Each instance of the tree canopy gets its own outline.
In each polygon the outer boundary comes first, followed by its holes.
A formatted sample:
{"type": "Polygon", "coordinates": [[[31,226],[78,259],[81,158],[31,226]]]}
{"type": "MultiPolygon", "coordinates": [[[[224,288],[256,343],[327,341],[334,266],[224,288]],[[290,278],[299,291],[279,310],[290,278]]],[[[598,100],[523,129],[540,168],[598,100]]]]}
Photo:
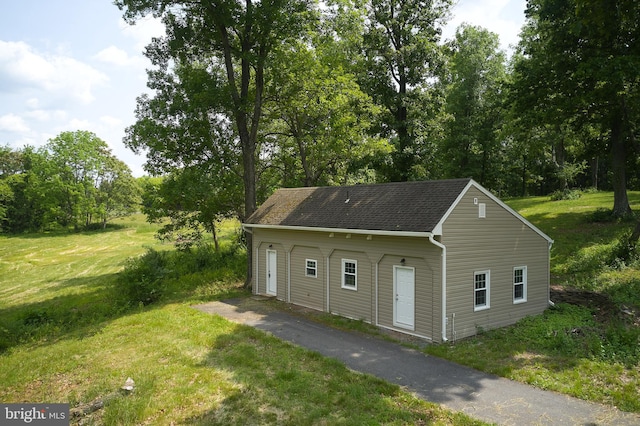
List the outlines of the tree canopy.
{"type": "Polygon", "coordinates": [[[57,227],[85,229],[95,224],[105,227],[109,220],[130,214],[138,210],[140,190],[127,165],[113,156],[107,144],[90,131],[61,132],[38,151],[28,146],[21,150],[1,149],[0,154],[0,167],[3,172],[0,178],[0,225],[2,230],[9,232],[35,231],[57,227]]]}

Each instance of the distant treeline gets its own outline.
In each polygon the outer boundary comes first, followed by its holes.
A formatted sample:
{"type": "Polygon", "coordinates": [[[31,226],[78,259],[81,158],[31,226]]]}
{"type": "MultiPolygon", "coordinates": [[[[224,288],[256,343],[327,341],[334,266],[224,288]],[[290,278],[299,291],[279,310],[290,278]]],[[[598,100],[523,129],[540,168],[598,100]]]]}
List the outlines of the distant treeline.
{"type": "Polygon", "coordinates": [[[20,149],[0,146],[0,231],[7,233],[48,230],[58,228],[84,229],[96,226],[104,227],[110,219],[129,214],[139,209],[140,189],[128,166],[112,155],[106,143],[89,131],[62,132],[42,148],[25,147],[20,149]]]}

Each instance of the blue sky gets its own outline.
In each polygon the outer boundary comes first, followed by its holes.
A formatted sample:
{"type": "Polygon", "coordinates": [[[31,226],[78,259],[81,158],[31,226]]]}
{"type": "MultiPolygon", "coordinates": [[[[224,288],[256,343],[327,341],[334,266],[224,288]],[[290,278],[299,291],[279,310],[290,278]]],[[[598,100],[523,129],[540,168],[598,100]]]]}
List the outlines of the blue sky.
{"type": "MultiPolygon", "coordinates": [[[[5,2],[0,19],[0,144],[18,148],[27,145],[39,147],[63,131],[90,130],[107,143],[118,158],[127,163],[137,177],[143,174],[144,157],[135,155],[122,144],[125,128],[134,123],[135,98],[147,90],[145,69],[151,65],[141,53],[153,36],[161,36],[164,28],[156,19],[148,18],[131,27],[123,22],[121,11],[108,0],[20,0],[5,2]]],[[[454,8],[450,22],[443,34],[445,38],[452,38],[458,25],[464,22],[485,27],[499,34],[503,48],[516,43],[524,18],[525,0],[459,0],[454,8]]]]}

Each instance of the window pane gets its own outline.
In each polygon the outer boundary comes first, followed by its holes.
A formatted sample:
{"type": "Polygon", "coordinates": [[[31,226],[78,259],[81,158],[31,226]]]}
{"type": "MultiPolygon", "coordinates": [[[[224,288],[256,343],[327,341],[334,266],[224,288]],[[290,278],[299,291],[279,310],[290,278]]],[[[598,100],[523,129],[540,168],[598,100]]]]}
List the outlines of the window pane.
{"type": "Polygon", "coordinates": [[[522,299],[523,297],[523,284],[518,284],[514,286],[514,299],[522,299]]]}
{"type": "Polygon", "coordinates": [[[481,289],[486,288],[486,275],[484,274],[477,274],[475,277],[475,288],[477,289],[481,289]]]}
{"type": "Polygon", "coordinates": [[[477,290],[475,294],[475,305],[478,306],[484,306],[486,303],[486,290],[477,290]]]}
{"type": "Polygon", "coordinates": [[[345,265],[345,273],[347,273],[354,274],[356,269],[355,263],[346,262],[345,265]]]}
{"type": "Polygon", "coordinates": [[[522,283],[523,281],[523,270],[521,269],[516,269],[514,272],[514,283],[522,283]]]}
{"type": "Polygon", "coordinates": [[[355,275],[353,275],[345,274],[344,280],[345,284],[345,286],[348,286],[355,287],[356,283],[355,282],[355,275]]]}

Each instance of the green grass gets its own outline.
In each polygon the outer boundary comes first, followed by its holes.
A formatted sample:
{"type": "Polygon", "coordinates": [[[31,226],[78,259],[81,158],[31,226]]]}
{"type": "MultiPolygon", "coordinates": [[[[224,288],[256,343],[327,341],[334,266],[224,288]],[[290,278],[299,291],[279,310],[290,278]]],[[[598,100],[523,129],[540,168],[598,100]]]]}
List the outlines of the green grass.
{"type": "Polygon", "coordinates": [[[229,241],[236,224],[225,224],[225,253],[237,253],[232,256],[218,255],[210,265],[195,252],[190,255],[177,253],[168,245],[161,245],[153,239],[154,228],[137,217],[131,222],[123,221],[108,230],[77,234],[65,233],[0,237],[0,344],[0,402],[68,402],[74,407],[83,407],[97,400],[105,400],[105,407],[82,419],[83,424],[243,424],[481,424],[461,414],[453,413],[418,399],[400,388],[370,376],[352,372],[338,362],[289,344],[249,327],[241,326],[191,308],[191,304],[241,294],[243,256],[233,248],[229,241]],[[128,282],[123,277],[138,278],[149,257],[154,257],[163,273],[160,281],[152,283],[163,288],[162,296],[152,304],[131,303],[127,295],[128,282]],[[118,390],[129,376],[136,382],[135,390],[128,396],[118,390]],[[131,274],[122,274],[125,267],[131,274]]]}

